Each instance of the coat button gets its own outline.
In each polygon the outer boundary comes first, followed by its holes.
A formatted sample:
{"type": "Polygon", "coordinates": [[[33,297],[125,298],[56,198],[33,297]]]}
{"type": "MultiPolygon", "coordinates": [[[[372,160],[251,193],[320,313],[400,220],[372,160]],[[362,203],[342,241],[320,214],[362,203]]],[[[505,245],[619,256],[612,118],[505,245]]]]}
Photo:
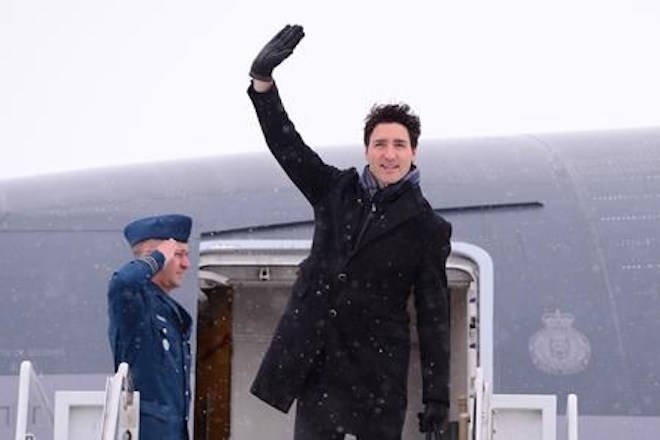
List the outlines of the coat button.
{"type": "Polygon", "coordinates": [[[337,312],[334,308],[329,310],[329,315],[331,318],[335,318],[337,316],[337,312]]]}
{"type": "Polygon", "coordinates": [[[342,282],[346,282],[348,278],[347,274],[342,272],[337,275],[338,280],[342,282]]]}

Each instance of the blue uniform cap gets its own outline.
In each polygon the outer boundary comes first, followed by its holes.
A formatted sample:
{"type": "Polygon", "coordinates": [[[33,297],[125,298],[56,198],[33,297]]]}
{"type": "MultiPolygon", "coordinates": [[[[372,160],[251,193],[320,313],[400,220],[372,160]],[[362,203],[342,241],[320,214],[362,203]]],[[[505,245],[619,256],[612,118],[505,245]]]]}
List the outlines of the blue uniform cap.
{"type": "Polygon", "coordinates": [[[188,216],[177,214],[163,215],[143,218],[133,221],[124,228],[124,234],[131,247],[142,241],[149,239],[169,239],[171,238],[180,242],[187,242],[190,234],[192,223],[192,219],[188,216]]]}

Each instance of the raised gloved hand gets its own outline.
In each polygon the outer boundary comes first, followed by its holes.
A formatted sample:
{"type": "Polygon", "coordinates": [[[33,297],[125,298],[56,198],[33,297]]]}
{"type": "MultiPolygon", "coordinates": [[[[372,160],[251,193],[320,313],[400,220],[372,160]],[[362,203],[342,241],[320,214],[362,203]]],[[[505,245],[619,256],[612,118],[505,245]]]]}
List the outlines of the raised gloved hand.
{"type": "Polygon", "coordinates": [[[427,439],[440,440],[444,439],[447,431],[448,407],[443,403],[430,401],[425,405],[424,413],[418,413],[419,425],[420,432],[427,434],[427,439]]]}
{"type": "Polygon", "coordinates": [[[287,25],[274,36],[263,48],[253,62],[250,72],[251,77],[259,80],[268,81],[272,81],[272,71],[277,66],[292,53],[294,49],[304,36],[303,27],[298,25],[291,26],[287,25]]]}

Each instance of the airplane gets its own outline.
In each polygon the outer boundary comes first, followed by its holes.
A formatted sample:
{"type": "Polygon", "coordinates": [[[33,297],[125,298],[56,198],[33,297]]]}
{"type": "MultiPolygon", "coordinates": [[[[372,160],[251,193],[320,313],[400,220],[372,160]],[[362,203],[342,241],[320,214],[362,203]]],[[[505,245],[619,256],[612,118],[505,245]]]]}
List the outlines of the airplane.
{"type": "MultiPolygon", "coordinates": [[[[452,299],[452,421],[460,416],[456,402],[474,387],[472,374],[478,366],[494,395],[556,395],[558,421],[565,419],[567,394],[579,395],[579,431],[581,440],[654,439],[660,430],[660,351],[655,344],[660,325],[660,127],[461,139],[421,140],[417,160],[421,172],[423,192],[435,210],[453,224],[452,251],[447,267],[452,299]]],[[[183,286],[172,294],[195,316],[196,389],[193,438],[291,438],[293,410],[286,417],[252,397],[247,390],[296,275],[297,265],[308,252],[313,226],[311,208],[264,147],[264,152],[97,169],[0,181],[0,277],[2,288],[0,363],[0,438],[12,438],[15,420],[17,377],[21,360],[31,359],[48,393],[63,389],[100,390],[113,365],[107,337],[106,289],[111,273],[132,257],[122,235],[123,226],[136,217],[171,212],[187,213],[195,219],[190,248],[194,267],[183,286]]],[[[420,405],[419,366],[413,353],[405,438],[421,438],[415,426],[420,405]]],[[[363,146],[355,145],[317,150],[326,162],[340,167],[363,166],[363,146]]],[[[29,429],[39,438],[53,437],[46,409],[37,400],[30,409],[29,429]]],[[[559,422],[558,439],[567,435],[559,422]]]]}

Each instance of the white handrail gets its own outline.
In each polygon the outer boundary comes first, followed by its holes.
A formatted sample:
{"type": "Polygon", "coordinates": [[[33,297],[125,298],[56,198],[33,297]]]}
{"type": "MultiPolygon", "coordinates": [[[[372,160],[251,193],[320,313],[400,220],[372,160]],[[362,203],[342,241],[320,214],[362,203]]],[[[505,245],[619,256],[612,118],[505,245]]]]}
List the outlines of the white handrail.
{"type": "Polygon", "coordinates": [[[36,374],[34,367],[30,361],[25,360],[21,362],[19,377],[19,384],[15,440],[25,440],[27,436],[27,426],[29,411],[30,384],[34,383],[43,405],[47,412],[47,419],[52,428],[54,420],[53,411],[42,385],[41,381],[36,374]]]}
{"type": "Polygon", "coordinates": [[[470,432],[466,432],[465,438],[473,438],[477,440],[487,440],[489,436],[484,436],[485,417],[489,417],[484,410],[484,383],[483,372],[480,366],[475,370],[474,381],[474,401],[469,402],[470,408],[467,409],[469,413],[475,412],[469,418],[469,422],[471,426],[470,432]]]}
{"type": "Polygon", "coordinates": [[[115,440],[116,435],[119,422],[119,413],[121,402],[122,391],[125,389],[131,391],[131,387],[129,375],[129,368],[128,364],[124,362],[119,365],[117,372],[113,377],[108,379],[106,386],[106,396],[103,414],[101,440],[115,440]]]}
{"type": "Polygon", "coordinates": [[[52,429],[54,425],[54,412],[52,407],[43,387],[43,383],[42,382],[37,375],[36,370],[33,366],[31,369],[31,382],[29,383],[34,383],[37,390],[42,403],[48,415],[47,419],[52,429]]]}
{"type": "Polygon", "coordinates": [[[19,385],[17,409],[16,429],[15,434],[15,440],[25,440],[27,428],[29,395],[29,385],[31,374],[31,363],[28,361],[23,361],[20,366],[19,385]]]}
{"type": "Polygon", "coordinates": [[[567,400],[567,413],[568,435],[568,440],[578,440],[578,400],[576,394],[569,394],[567,400]]]}

